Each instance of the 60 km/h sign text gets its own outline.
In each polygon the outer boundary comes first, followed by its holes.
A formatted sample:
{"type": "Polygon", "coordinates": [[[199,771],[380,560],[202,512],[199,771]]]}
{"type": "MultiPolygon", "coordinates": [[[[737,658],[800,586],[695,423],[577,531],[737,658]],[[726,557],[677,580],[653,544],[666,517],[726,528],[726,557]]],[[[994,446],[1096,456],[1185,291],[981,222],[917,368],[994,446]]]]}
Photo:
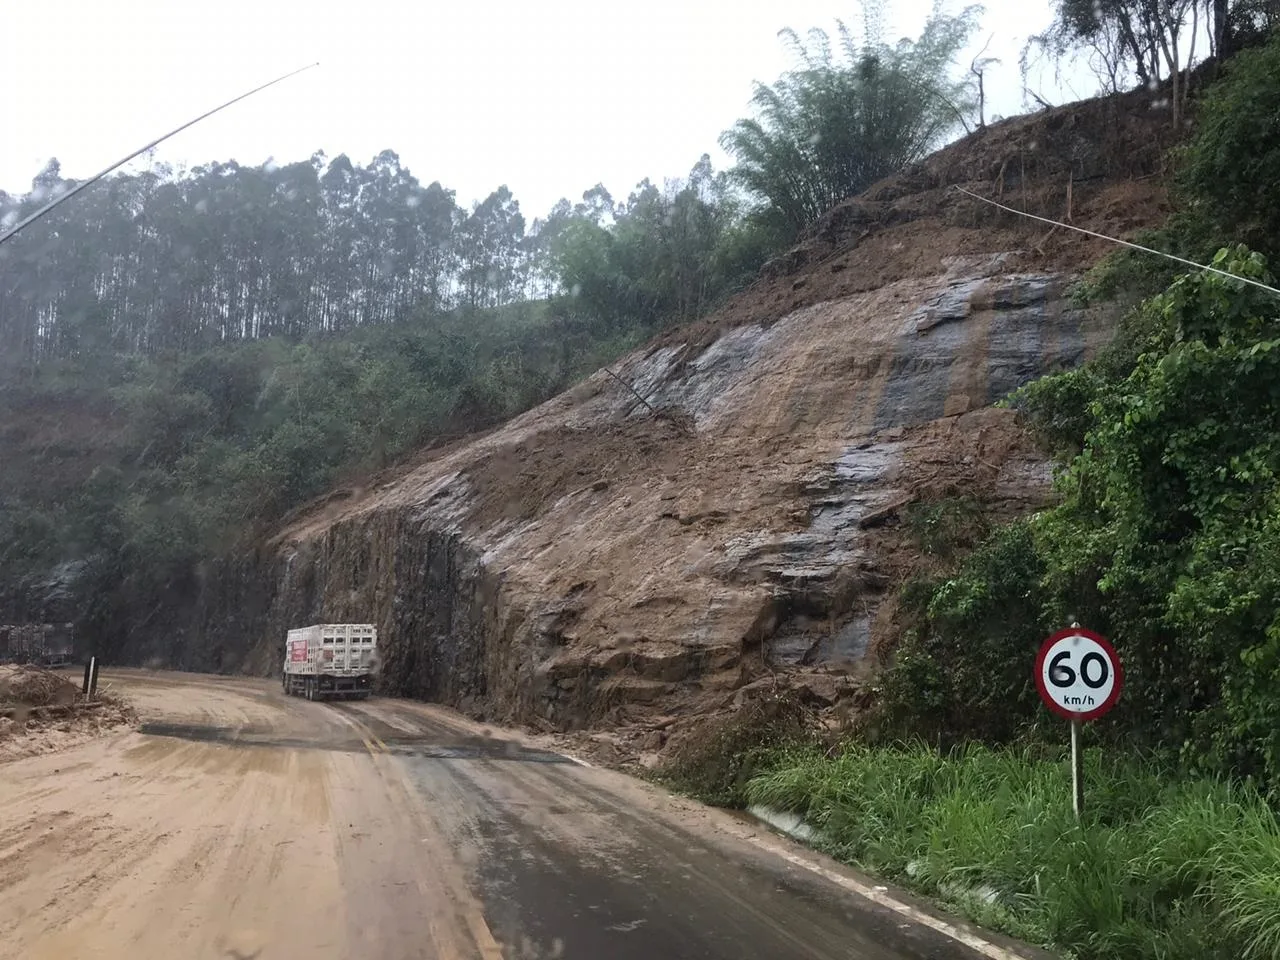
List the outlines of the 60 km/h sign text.
{"type": "MultiPolygon", "coordinates": [[[[1073,688],[1079,682],[1092,689],[1100,691],[1109,684],[1111,669],[1106,657],[1096,651],[1091,651],[1080,658],[1079,673],[1074,670],[1070,663],[1072,650],[1061,650],[1050,660],[1048,677],[1050,684],[1057,688],[1073,688]]],[[[1075,707],[1095,707],[1099,702],[1093,694],[1060,693],[1061,701],[1064,706],[1075,707]]]]}

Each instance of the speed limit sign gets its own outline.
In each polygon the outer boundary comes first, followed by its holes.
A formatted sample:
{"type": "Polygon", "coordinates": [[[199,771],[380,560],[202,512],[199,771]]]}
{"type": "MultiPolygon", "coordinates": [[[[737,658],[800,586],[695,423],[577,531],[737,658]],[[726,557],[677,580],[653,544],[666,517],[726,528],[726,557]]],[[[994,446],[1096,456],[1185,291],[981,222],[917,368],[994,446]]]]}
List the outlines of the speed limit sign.
{"type": "Polygon", "coordinates": [[[1119,657],[1108,641],[1098,633],[1077,626],[1053,634],[1043,644],[1038,655],[1035,670],[1035,679],[1040,695],[1050,709],[1062,717],[1077,721],[1094,720],[1109,711],[1119,699],[1123,682],[1123,670],[1119,657]]]}

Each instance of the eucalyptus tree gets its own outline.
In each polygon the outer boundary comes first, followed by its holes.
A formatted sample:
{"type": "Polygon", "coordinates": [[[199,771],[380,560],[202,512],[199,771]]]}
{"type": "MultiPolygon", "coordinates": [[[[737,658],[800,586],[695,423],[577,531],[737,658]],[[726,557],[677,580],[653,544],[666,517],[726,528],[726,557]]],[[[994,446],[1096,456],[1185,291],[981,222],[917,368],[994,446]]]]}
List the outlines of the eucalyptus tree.
{"type": "MultiPolygon", "coordinates": [[[[384,150],[366,167],[341,154],[331,160],[322,153],[291,164],[217,162],[178,172],[163,165],[112,175],[72,204],[56,208],[0,247],[0,356],[21,363],[104,350],[128,353],[199,350],[222,343],[276,336],[292,339],[440,313],[453,307],[461,273],[468,272],[479,303],[505,302],[523,290],[523,222],[509,193],[471,225],[487,238],[467,250],[479,263],[461,261],[464,220],[452,192],[435,182],[423,188],[393,151],[384,150]]],[[[77,187],[54,160],[36,177],[26,196],[0,195],[0,229],[18,222],[55,197],[77,187]]]]}

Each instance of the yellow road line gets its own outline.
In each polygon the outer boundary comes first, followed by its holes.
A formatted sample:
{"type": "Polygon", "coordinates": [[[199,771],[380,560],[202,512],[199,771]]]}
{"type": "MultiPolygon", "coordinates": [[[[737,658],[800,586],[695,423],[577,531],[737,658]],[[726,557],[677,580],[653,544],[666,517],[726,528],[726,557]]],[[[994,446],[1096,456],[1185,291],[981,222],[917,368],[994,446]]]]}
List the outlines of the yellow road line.
{"type": "MultiPolygon", "coordinates": [[[[483,960],[504,960],[503,952],[484,918],[481,902],[464,883],[458,887],[444,889],[456,912],[461,915],[473,942],[483,960]]],[[[431,819],[406,780],[403,771],[398,770],[392,775],[391,769],[379,764],[379,770],[383,775],[388,788],[398,795],[398,805],[403,813],[420,824],[428,834],[441,837],[438,825],[431,819]]],[[[389,747],[362,721],[344,714],[345,719],[359,731],[368,749],[373,752],[370,739],[378,745],[384,753],[389,754],[389,747]]],[[[421,892],[429,897],[440,883],[440,876],[428,877],[419,872],[418,883],[421,892]]],[[[451,862],[452,858],[447,842],[442,852],[451,862]]],[[[459,878],[463,875],[456,864],[452,864],[459,878]]],[[[437,946],[443,945],[445,941],[437,940],[437,946]]]]}
{"type": "Polygon", "coordinates": [[[466,921],[476,945],[480,952],[483,960],[504,960],[501,948],[493,936],[478,906],[464,907],[466,921]]]}
{"type": "Polygon", "coordinates": [[[371,756],[377,756],[379,752],[386,754],[390,753],[389,748],[366,724],[346,714],[339,714],[341,721],[347,724],[356,731],[371,756]],[[376,750],[374,744],[378,745],[376,750]]]}

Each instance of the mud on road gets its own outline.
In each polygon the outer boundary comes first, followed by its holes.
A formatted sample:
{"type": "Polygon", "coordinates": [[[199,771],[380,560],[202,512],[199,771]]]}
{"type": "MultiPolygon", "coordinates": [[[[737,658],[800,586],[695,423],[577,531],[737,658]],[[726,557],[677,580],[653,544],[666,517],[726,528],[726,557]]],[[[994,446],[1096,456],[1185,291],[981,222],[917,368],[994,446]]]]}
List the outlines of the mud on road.
{"type": "Polygon", "coordinates": [[[756,829],[614,773],[581,764],[518,735],[491,731],[431,706],[392,700],[327,705],[288,698],[266,681],[117,671],[108,677],[137,707],[141,727],[61,752],[0,765],[0,959],[333,958],[476,960],[563,958],[679,958],[896,960],[908,956],[965,956],[922,931],[914,941],[900,915],[871,910],[839,886],[752,843],[756,829]]]}

